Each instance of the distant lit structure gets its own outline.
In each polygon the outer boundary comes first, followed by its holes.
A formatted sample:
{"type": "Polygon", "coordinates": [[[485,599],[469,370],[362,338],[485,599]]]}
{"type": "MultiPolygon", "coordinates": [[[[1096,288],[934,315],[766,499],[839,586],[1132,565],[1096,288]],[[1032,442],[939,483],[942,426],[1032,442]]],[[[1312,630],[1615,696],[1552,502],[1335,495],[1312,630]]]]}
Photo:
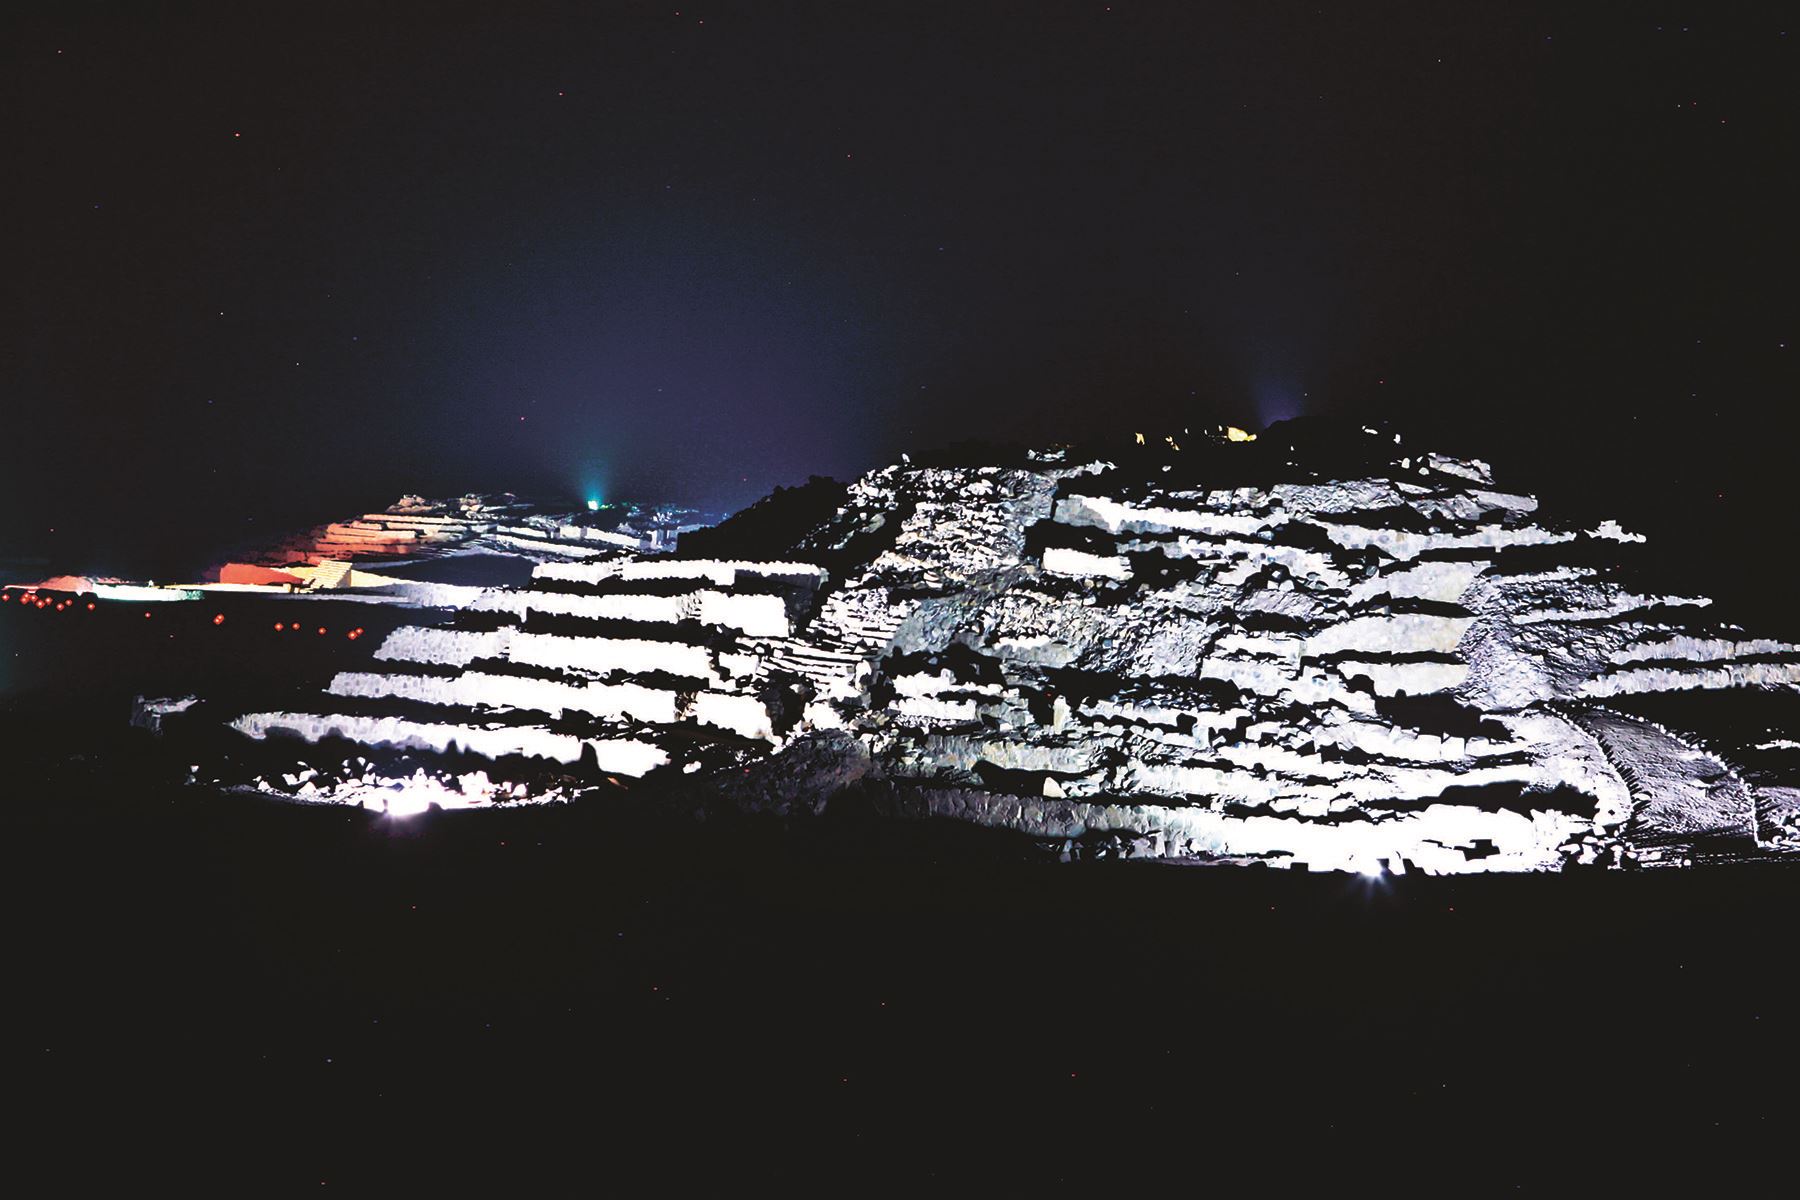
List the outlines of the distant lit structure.
{"type": "MultiPolygon", "coordinates": [[[[1201,432],[1213,441],[1223,443],[1245,443],[1257,441],[1258,435],[1240,427],[1227,425],[1219,425],[1206,429],[1201,432]]],[[[1162,442],[1175,451],[1181,451],[1181,445],[1176,440],[1176,435],[1169,434],[1162,437],[1162,442]]],[[[1142,446],[1148,444],[1145,433],[1141,432],[1134,432],[1135,444],[1142,446]]],[[[1191,434],[1191,428],[1183,427],[1179,433],[1185,437],[1191,434]]]]}

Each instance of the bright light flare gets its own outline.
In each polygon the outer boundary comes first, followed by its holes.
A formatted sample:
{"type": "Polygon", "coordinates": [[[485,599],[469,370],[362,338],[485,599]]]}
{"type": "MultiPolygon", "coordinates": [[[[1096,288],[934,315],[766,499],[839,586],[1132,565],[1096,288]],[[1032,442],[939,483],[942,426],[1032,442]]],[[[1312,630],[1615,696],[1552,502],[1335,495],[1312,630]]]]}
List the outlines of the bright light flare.
{"type": "Polygon", "coordinates": [[[386,797],[386,814],[392,817],[410,817],[425,813],[438,799],[437,791],[431,789],[408,786],[391,792],[386,797]]]}
{"type": "Polygon", "coordinates": [[[419,770],[413,776],[370,784],[353,784],[337,793],[342,802],[359,803],[369,810],[382,812],[390,818],[410,818],[425,813],[434,806],[443,810],[452,810],[485,807],[494,803],[499,787],[481,770],[448,780],[431,777],[419,770]]]}

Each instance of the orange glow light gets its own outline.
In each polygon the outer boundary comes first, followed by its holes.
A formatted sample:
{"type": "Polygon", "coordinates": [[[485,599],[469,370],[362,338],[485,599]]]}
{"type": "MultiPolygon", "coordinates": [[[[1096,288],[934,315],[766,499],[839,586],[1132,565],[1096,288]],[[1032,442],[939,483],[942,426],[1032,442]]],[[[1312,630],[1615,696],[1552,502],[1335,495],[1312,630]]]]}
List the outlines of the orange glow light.
{"type": "Polygon", "coordinates": [[[219,626],[223,624],[225,619],[224,615],[221,613],[215,615],[212,622],[215,626],[219,626]]]}
{"type": "Polygon", "coordinates": [[[285,625],[281,622],[276,622],[274,625],[274,630],[278,632],[283,631],[285,625]]]}

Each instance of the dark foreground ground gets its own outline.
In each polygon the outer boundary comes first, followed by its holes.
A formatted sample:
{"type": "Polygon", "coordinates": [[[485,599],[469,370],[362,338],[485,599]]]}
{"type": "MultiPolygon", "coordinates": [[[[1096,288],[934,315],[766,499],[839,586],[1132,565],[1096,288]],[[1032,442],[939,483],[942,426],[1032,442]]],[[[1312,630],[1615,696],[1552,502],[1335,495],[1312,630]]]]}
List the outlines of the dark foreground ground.
{"type": "Polygon", "coordinates": [[[156,745],[113,725],[75,734],[66,715],[10,708],[0,728],[10,765],[3,809],[9,1176],[76,1190],[102,1176],[183,1187],[228,1182],[242,1194],[436,1184],[681,1190],[703,1179],[759,1194],[810,1181],[844,1192],[1090,1181],[1120,1191],[1167,1179],[1198,1187],[1237,1177],[1381,1190],[1562,1190],[1574,1179],[1753,1178],[1784,1159],[1795,1128],[1796,1037],[1792,933],[1800,872],[1775,868],[1372,883],[1267,871],[1044,862],[1018,843],[930,825],[665,824],[617,805],[433,815],[408,822],[175,789],[156,745]]]}

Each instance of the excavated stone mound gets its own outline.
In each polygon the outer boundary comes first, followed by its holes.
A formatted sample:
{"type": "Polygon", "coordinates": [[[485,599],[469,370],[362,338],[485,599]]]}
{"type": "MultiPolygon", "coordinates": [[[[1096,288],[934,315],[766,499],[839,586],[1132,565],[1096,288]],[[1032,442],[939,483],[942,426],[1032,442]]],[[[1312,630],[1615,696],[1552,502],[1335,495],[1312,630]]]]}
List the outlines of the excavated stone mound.
{"type": "Polygon", "coordinates": [[[602,779],[786,813],[820,811],[838,793],[877,795],[888,811],[997,826],[1084,851],[1375,872],[1557,869],[1569,864],[1671,863],[1785,852],[1795,841],[1794,795],[1768,740],[1754,770],[1640,702],[1701,691],[1788,701],[1800,680],[1800,646],[1706,622],[1708,600],[1647,585],[1630,561],[1643,539],[1610,521],[1585,529],[1542,518],[1535,499],[1497,486],[1486,463],[1409,450],[1391,433],[1354,429],[1307,444],[1279,426],[1254,440],[1236,431],[1135,438],[1121,446],[887,465],[835,493],[819,482],[698,539],[748,556],[726,560],[620,553],[538,567],[529,588],[491,588],[465,609],[424,613],[380,646],[377,670],[341,673],[315,704],[233,716],[239,733],[359,747],[342,768],[308,767],[306,797],[408,809],[562,797],[602,779]],[[385,775],[380,754],[402,753],[411,775],[385,775]],[[471,752],[492,765],[464,771],[471,752]]]}

